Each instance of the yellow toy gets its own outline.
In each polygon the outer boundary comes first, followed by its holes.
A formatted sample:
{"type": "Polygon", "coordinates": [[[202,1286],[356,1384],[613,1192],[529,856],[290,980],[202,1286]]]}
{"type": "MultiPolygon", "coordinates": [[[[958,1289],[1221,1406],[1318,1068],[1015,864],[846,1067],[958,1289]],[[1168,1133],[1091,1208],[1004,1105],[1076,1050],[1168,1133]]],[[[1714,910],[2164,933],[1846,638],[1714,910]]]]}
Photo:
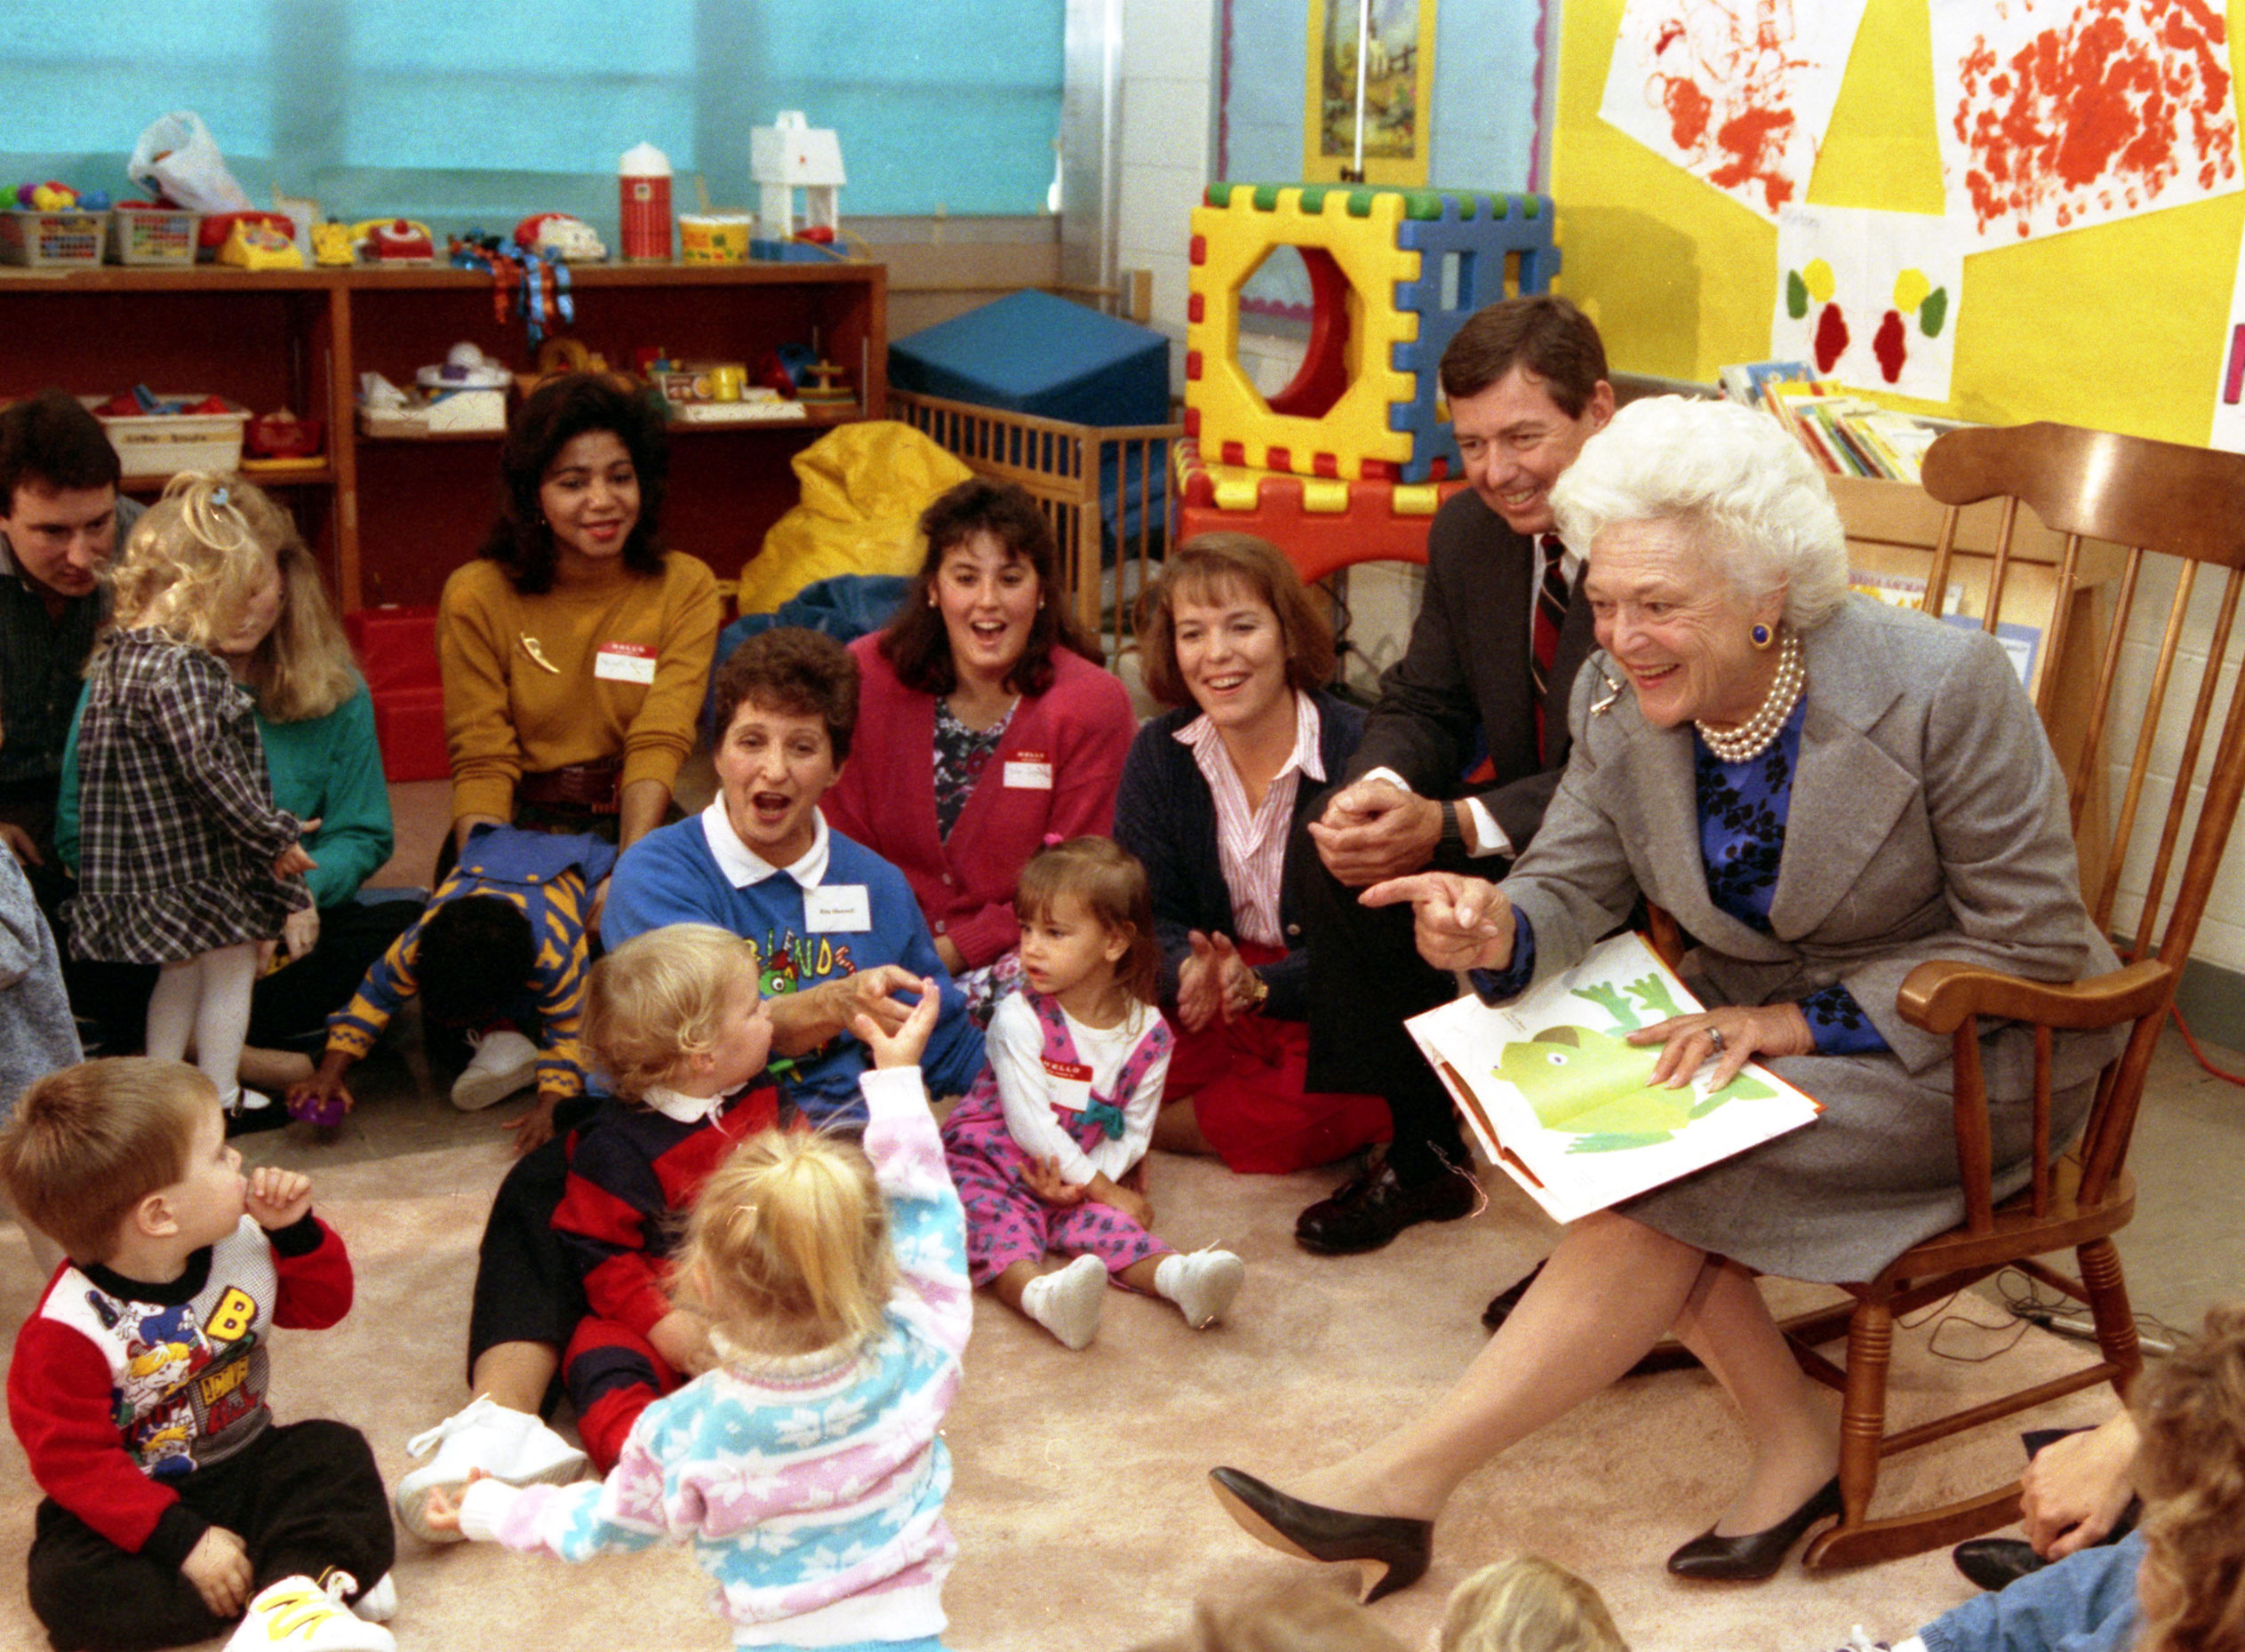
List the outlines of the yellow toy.
{"type": "Polygon", "coordinates": [[[339,222],[331,220],[316,224],[312,230],[312,243],[315,263],[321,267],[350,267],[355,261],[353,239],[349,227],[339,222]]]}
{"type": "Polygon", "coordinates": [[[303,255],[291,238],[263,224],[244,219],[235,224],[216,253],[216,262],[252,270],[303,268],[303,255]]]}
{"type": "Polygon", "coordinates": [[[1440,402],[1436,369],[1442,351],[1473,312],[1513,292],[1546,291],[1558,266],[1548,199],[1448,190],[1216,183],[1191,218],[1185,430],[1213,462],[1336,480],[1435,481],[1450,474],[1457,456],[1440,402]],[[1298,251],[1312,287],[1311,331],[1303,368],[1282,393],[1264,398],[1237,361],[1242,289],[1274,251],[1288,246],[1298,251]]]}

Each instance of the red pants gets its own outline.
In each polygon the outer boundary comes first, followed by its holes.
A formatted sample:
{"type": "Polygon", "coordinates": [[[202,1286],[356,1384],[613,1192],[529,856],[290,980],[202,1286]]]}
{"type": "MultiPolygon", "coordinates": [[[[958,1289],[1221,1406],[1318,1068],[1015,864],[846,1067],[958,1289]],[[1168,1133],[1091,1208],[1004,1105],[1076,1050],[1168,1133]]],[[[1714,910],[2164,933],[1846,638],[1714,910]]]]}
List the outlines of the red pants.
{"type": "MultiPolygon", "coordinates": [[[[1306,1024],[1250,1016],[1227,1025],[1218,1019],[1196,1034],[1185,1032],[1171,1021],[1177,1038],[1168,1070],[1164,1103],[1190,1097],[1201,1131],[1229,1168],[1237,1172],[1282,1174],[1330,1162],[1391,1136],[1390,1113],[1384,1098],[1375,1095],[1305,1090],[1308,1034],[1306,1024]]],[[[1241,954],[1255,964],[1280,955],[1274,951],[1242,946],[1241,954]]]]}

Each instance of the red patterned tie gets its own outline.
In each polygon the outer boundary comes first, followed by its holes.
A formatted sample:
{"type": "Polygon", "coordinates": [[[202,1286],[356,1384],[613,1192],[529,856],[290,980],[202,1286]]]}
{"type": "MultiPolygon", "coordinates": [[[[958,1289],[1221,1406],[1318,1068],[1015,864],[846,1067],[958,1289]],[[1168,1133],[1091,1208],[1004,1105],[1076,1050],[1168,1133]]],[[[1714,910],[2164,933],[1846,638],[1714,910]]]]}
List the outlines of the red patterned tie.
{"type": "Polygon", "coordinates": [[[1569,601],[1568,585],[1562,564],[1563,545],[1557,536],[1546,533],[1537,541],[1543,562],[1533,616],[1531,672],[1539,751],[1548,751],[1544,740],[1545,700],[1555,660],[1569,601]]]}

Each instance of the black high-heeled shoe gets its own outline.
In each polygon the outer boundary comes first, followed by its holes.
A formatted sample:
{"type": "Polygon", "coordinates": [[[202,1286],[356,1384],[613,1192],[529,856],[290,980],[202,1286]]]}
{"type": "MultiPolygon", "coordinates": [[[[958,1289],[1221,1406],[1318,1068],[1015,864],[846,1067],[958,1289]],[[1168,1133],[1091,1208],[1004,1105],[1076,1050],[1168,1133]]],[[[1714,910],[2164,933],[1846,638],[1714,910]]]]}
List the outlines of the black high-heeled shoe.
{"type": "Polygon", "coordinates": [[[1402,1517],[1361,1515],[1297,1499],[1237,1469],[1219,1466],[1210,1472],[1217,1497],[1245,1531],[1270,1546],[1302,1558],[1324,1562],[1356,1562],[1362,1569],[1362,1598],[1367,1604],[1416,1583],[1426,1570],[1431,1556],[1433,1521],[1402,1517]]]}
{"type": "Polygon", "coordinates": [[[1786,1520],[1759,1532],[1726,1536],[1719,1536],[1712,1529],[1674,1551],[1666,1562],[1671,1574],[1699,1580],[1759,1581],[1776,1574],[1792,1548],[1818,1520],[1842,1512],[1840,1482],[1835,1476],[1786,1520]]]}

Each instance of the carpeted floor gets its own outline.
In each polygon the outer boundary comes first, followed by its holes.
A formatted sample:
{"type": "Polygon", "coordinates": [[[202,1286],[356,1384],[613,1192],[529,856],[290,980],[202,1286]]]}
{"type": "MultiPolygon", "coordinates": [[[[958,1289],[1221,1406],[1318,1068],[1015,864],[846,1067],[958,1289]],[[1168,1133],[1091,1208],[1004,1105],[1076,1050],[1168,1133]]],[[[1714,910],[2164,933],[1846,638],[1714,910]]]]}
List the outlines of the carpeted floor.
{"type": "MultiPolygon", "coordinates": [[[[1438,1392],[1482,1343],[1479,1307],[1549,1244],[1550,1225],[1502,1180],[1487,1210],[1472,1220],[1414,1232],[1368,1258],[1314,1259],[1290,1242],[1293,1213],[1330,1185],[1330,1175],[1240,1179],[1207,1162],[1156,1157],[1154,1185],[1159,1230],[1180,1248],[1221,1242],[1248,1259],[1249,1277],[1228,1324],[1194,1334],[1166,1305],[1115,1293],[1097,1344],[1073,1355],[986,1297],[948,1433],[956,1471],[949,1512],[963,1552],[948,1586],[949,1645],[971,1652],[1122,1648],[1179,1627],[1193,1599],[1265,1584],[1340,1582],[1249,1543],[1205,1490],[1205,1469],[1225,1460],[1274,1475],[1329,1459],[1438,1392]]],[[[1689,1586],[1666,1576],[1661,1559],[1711,1520],[1738,1478],[1742,1440],[1719,1390],[1697,1372],[1626,1382],[1471,1479],[1442,1524],[1431,1576],[1375,1610],[1407,1642],[1429,1647],[1446,1592],[1473,1568],[1509,1551],[1540,1552],[1594,1580],[1639,1652],[1829,1652],[1860,1622],[1880,1639],[1897,1638],[1969,1592],[1941,1555],[1851,1573],[1786,1572],[1763,1586],[1689,1586]]],[[[321,1212],[347,1236],[357,1265],[358,1304],[341,1328],[276,1338],[276,1408],[284,1419],[325,1413],[362,1428],[392,1481],[407,1467],[403,1440],[463,1404],[462,1339],[477,1235],[506,1154],[498,1131],[459,1131],[442,1104],[427,1102],[431,1147],[379,1157],[286,1134],[254,1138],[252,1156],[309,1169],[321,1212]]],[[[580,1570],[480,1545],[432,1549],[401,1535],[395,1635],[404,1648],[537,1647],[543,1652],[725,1646],[696,1569],[682,1552],[607,1559],[580,1570]]],[[[1929,1327],[1900,1337],[1897,1412],[2072,1364],[2076,1350],[2038,1331],[1983,1366],[1964,1361],[2005,1348],[2018,1328],[1985,1333],[1952,1320],[1937,1335],[1950,1360],[1925,1355],[1929,1327]]],[[[1992,1481],[2017,1465],[2012,1433],[1991,1431],[1951,1459],[1893,1467],[1882,1502],[1969,1474],[1992,1481]]],[[[35,1497],[20,1449],[0,1452],[0,1548],[21,1554],[35,1497]]],[[[36,1288],[20,1233],[0,1225],[0,1313],[11,1335],[36,1288]]],[[[0,1590],[0,1648],[44,1644],[24,1601],[20,1564],[0,1590]]],[[[2100,1391],[2052,1409],[2065,1420],[2095,1420],[2113,1406],[2100,1391]]],[[[1997,1310],[1968,1298],[1960,1312],[1993,1322],[1997,1310]]]]}

